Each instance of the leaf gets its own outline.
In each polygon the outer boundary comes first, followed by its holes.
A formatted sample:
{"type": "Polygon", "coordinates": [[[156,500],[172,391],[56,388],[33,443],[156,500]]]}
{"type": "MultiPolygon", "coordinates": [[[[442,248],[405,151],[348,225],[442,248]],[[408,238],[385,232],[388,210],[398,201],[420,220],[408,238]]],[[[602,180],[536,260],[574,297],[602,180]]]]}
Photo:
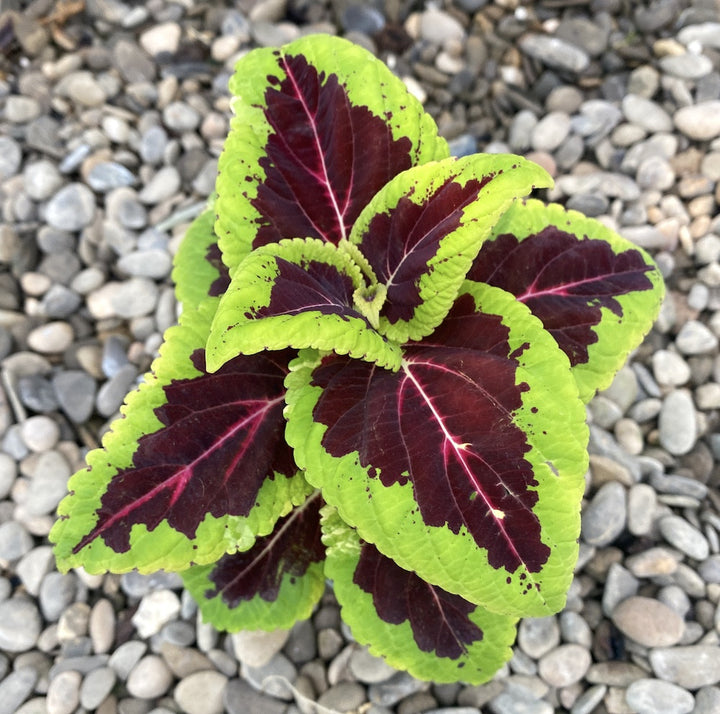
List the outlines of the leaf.
{"type": "Polygon", "coordinates": [[[138,570],[147,572],[159,569],[181,570],[194,563],[215,562],[223,553],[248,548],[257,536],[270,533],[276,520],[305,498],[309,490],[299,474],[284,440],[283,383],[290,352],[236,358],[212,376],[204,370],[202,349],[217,300],[203,302],[199,310],[183,313],[180,325],[169,330],[160,355],[142,387],[128,396],[123,414],[103,440],[103,447],[88,454],[88,468],[75,474],[69,482],[70,495],[59,504],[59,518],[50,535],[62,568],[83,566],[90,572],[138,570]]]}
{"type": "Polygon", "coordinates": [[[185,309],[196,308],[209,297],[218,297],[224,293],[229,283],[229,277],[227,269],[223,262],[214,229],[215,215],[212,204],[206,210],[193,220],[181,242],[174,261],[173,277],[177,299],[185,309]]]}
{"type": "Polygon", "coordinates": [[[566,358],[530,311],[503,290],[468,282],[443,324],[429,338],[405,346],[403,364],[397,373],[339,356],[304,353],[293,363],[287,381],[287,438],[307,479],[360,535],[403,568],[414,571],[423,579],[495,612],[513,615],[542,615],[562,608],[576,558],[588,436],[584,410],[566,358]]]}
{"type": "Polygon", "coordinates": [[[252,252],[237,268],[228,291],[221,301],[213,323],[207,347],[209,368],[213,370],[240,353],[250,354],[267,349],[301,348],[310,347],[337,352],[397,369],[400,362],[400,349],[377,332],[355,306],[355,294],[363,292],[365,285],[360,270],[350,258],[331,244],[314,239],[296,239],[260,247],[252,252]]]}
{"type": "Polygon", "coordinates": [[[360,540],[355,532],[345,524],[333,510],[323,516],[323,537],[328,549],[325,573],[333,580],[334,592],[342,608],[342,619],[349,625],[356,640],[369,646],[371,653],[384,657],[391,666],[408,671],[415,677],[436,682],[453,682],[461,680],[471,684],[479,684],[490,679],[512,655],[511,646],[515,638],[516,618],[492,613],[423,580],[414,573],[402,569],[370,544],[360,540]]]}
{"type": "Polygon", "coordinates": [[[448,156],[447,143],[439,137],[433,120],[395,75],[369,52],[345,40],[327,35],[310,35],[278,49],[266,48],[253,50],[239,61],[230,83],[235,116],[219,162],[217,228],[224,259],[233,270],[251,248],[293,237],[316,237],[336,244],[349,234],[351,226],[370,199],[391,177],[412,166],[448,156]]]}
{"type": "Polygon", "coordinates": [[[647,253],[621,237],[599,222],[574,211],[567,211],[557,204],[547,206],[537,201],[515,203],[496,226],[490,239],[485,242],[468,276],[473,280],[491,284],[511,292],[540,319],[569,359],[583,400],[589,402],[596,390],[607,387],[617,370],[624,364],[630,351],[638,346],[656,318],[664,295],[664,285],[659,271],[647,253]]]}
{"type": "Polygon", "coordinates": [[[184,584],[199,604],[204,620],[219,629],[233,632],[242,629],[267,629],[290,628],[296,621],[308,618],[325,589],[324,561],[325,550],[321,540],[319,511],[322,501],[319,492],[315,493],[277,522],[272,533],[256,540],[248,551],[223,555],[217,563],[192,567],[182,573],[184,584]]]}
{"type": "Polygon", "coordinates": [[[446,315],[481,245],[500,216],[517,197],[525,195],[534,188],[549,186],[553,181],[542,168],[518,156],[485,154],[446,160],[413,168],[397,176],[378,193],[363,211],[353,228],[350,239],[367,259],[377,278],[387,288],[387,297],[380,314],[380,331],[399,343],[429,335],[446,315]]]}

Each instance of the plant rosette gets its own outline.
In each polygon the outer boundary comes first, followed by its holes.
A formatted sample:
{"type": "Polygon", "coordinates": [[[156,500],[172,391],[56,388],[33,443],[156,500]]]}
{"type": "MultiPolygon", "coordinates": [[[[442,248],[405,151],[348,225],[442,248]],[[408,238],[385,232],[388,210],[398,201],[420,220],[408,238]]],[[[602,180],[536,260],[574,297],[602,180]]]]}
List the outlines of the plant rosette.
{"type": "Polygon", "coordinates": [[[82,471],[73,476],[51,535],[59,568],[84,567],[88,572],[178,570],[207,621],[224,630],[286,628],[311,615],[329,580],[355,638],[398,668],[434,681],[484,682],[510,657],[517,618],[557,613],[564,605],[577,555],[588,438],[584,404],[613,377],[653,324],[665,291],[659,272],[649,256],[598,222],[572,211],[525,197],[552,182],[544,169],[516,155],[451,157],[430,116],[385,65],[363,49],[333,36],[310,36],[283,47],[253,50],[240,60],[230,84],[234,113],[209,208],[191,224],[176,256],[174,279],[183,311],[178,325],[168,330],[158,358],[82,471]]]}

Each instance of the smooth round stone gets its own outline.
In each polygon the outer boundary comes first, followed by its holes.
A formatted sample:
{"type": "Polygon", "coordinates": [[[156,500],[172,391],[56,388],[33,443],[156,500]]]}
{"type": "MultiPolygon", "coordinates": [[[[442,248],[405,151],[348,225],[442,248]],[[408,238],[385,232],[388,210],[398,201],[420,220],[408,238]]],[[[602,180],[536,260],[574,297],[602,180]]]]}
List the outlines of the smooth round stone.
{"type": "Polygon", "coordinates": [[[349,669],[358,681],[366,683],[375,683],[385,681],[389,679],[395,674],[396,670],[389,665],[381,658],[373,655],[364,647],[353,652],[349,662],[349,669]]]}
{"type": "Polygon", "coordinates": [[[465,31],[459,21],[447,13],[437,8],[431,6],[422,13],[420,20],[420,33],[422,38],[429,42],[439,44],[444,44],[449,41],[454,40],[462,41],[465,37],[465,31]]]}
{"type": "Polygon", "coordinates": [[[194,130],[199,125],[201,118],[199,112],[185,102],[175,101],[167,105],[163,110],[162,116],[164,124],[171,130],[178,133],[181,133],[194,130]]]}
{"type": "Polygon", "coordinates": [[[87,107],[96,107],[101,105],[106,101],[107,97],[105,92],[102,86],[90,72],[86,71],[78,71],[70,74],[63,78],[58,84],[56,88],[57,92],[68,96],[74,101],[87,107]]]}
{"type": "Polygon", "coordinates": [[[50,450],[40,454],[32,471],[32,477],[23,504],[25,510],[31,515],[44,515],[52,512],[66,493],[67,482],[71,474],[71,469],[65,457],[59,452],[55,450],[50,450]]]}
{"type": "Polygon", "coordinates": [[[663,547],[652,547],[637,554],[629,557],[624,562],[633,575],[639,578],[646,578],[666,575],[670,575],[676,571],[678,566],[678,555],[663,547]]]}
{"type": "Polygon", "coordinates": [[[644,678],[631,683],[626,692],[626,701],[629,707],[637,714],[688,714],[693,711],[695,701],[693,695],[675,684],[656,679],[644,678]]]}
{"type": "Polygon", "coordinates": [[[356,682],[345,681],[337,684],[331,687],[318,698],[318,705],[326,708],[332,711],[339,711],[344,712],[357,711],[366,700],[366,692],[364,687],[360,684],[356,682]]]}
{"type": "Polygon", "coordinates": [[[537,123],[531,133],[531,140],[532,146],[535,150],[551,152],[558,148],[566,139],[570,130],[570,117],[563,112],[550,112],[537,123]]]}
{"type": "Polygon", "coordinates": [[[14,561],[19,559],[31,551],[33,546],[33,539],[22,524],[16,521],[6,521],[0,525],[0,559],[6,561],[14,561]]]}
{"type": "Polygon", "coordinates": [[[159,294],[158,286],[153,281],[143,278],[132,278],[117,285],[110,298],[112,307],[117,316],[127,319],[144,316],[152,312],[156,307],[159,294]]]}
{"type": "Polygon", "coordinates": [[[720,647],[705,645],[693,645],[691,646],[678,646],[667,648],[656,648],[650,651],[649,655],[650,663],[654,674],[660,679],[674,683],[686,689],[694,690],[704,686],[713,685],[720,681],[720,647]]]}
{"type": "MultiPolygon", "coordinates": [[[[136,664],[130,672],[126,684],[128,693],[140,699],[153,699],[163,696],[168,690],[172,683],[172,674],[162,658],[152,654],[144,657],[136,664]]],[[[202,692],[200,696],[210,696],[211,692],[202,692]]]]}
{"type": "Polygon", "coordinates": [[[179,191],[181,184],[181,178],[177,169],[173,166],[165,166],[157,171],[156,173],[142,189],[138,195],[139,200],[145,204],[154,205],[174,196],[179,191]]]}
{"type": "Polygon", "coordinates": [[[140,35],[139,40],[140,45],[149,55],[154,56],[162,53],[175,54],[178,49],[182,31],[180,25],[174,22],[166,22],[157,25],[145,31],[140,35]]]}
{"type": "Polygon", "coordinates": [[[50,572],[54,564],[54,555],[50,546],[39,546],[24,555],[14,570],[27,591],[34,596],[38,595],[42,580],[48,572],[50,572]]]}
{"type": "Polygon", "coordinates": [[[77,424],[85,422],[91,415],[95,404],[96,386],[95,380],[83,370],[69,370],[56,373],[51,380],[59,405],[70,420],[77,424]]]}
{"type": "Polygon", "coordinates": [[[54,571],[47,574],[42,581],[39,594],[39,602],[44,618],[49,622],[56,622],[64,611],[73,601],[77,592],[77,580],[72,573],[63,574],[54,571]]]}
{"type": "Polygon", "coordinates": [[[691,139],[702,141],[714,139],[720,134],[720,100],[713,100],[693,105],[682,107],[673,116],[675,125],[680,131],[691,139]]]}
{"type": "Polygon", "coordinates": [[[145,163],[153,165],[158,163],[162,160],[168,141],[168,136],[163,127],[157,125],[151,127],[144,132],[141,138],[140,149],[140,155],[145,163]]]}
{"type": "Polygon", "coordinates": [[[162,279],[168,276],[172,268],[172,259],[170,255],[167,251],[160,249],[151,249],[147,250],[140,250],[129,253],[121,257],[116,265],[120,271],[133,277],[157,279],[162,279]]]}
{"type": "Polygon", "coordinates": [[[177,685],[174,690],[173,696],[181,711],[191,714],[222,714],[224,710],[223,701],[224,691],[228,681],[227,677],[217,671],[208,670],[194,673],[182,679],[177,685]]]}
{"type": "Polygon", "coordinates": [[[570,610],[565,610],[559,615],[560,628],[563,642],[577,644],[587,648],[592,646],[593,633],[589,626],[581,614],[575,612],[570,610]]]}
{"type": "Polygon", "coordinates": [[[43,159],[27,164],[24,169],[23,174],[23,182],[26,193],[35,201],[42,201],[47,199],[60,189],[64,180],[54,163],[43,159]]]}
{"type": "Polygon", "coordinates": [[[659,521],[659,531],[668,543],[695,560],[701,561],[709,556],[709,544],[704,535],[697,529],[680,516],[671,515],[663,518],[659,521]]]}
{"type": "Polygon", "coordinates": [[[289,630],[278,629],[273,631],[253,630],[242,630],[231,635],[234,654],[241,663],[254,668],[265,666],[283,648],[289,637],[289,630]]]}
{"type": "Polygon", "coordinates": [[[559,644],[560,640],[560,630],[555,615],[541,618],[525,618],[521,620],[518,630],[518,645],[523,652],[534,659],[539,659],[559,644]]]}
{"type": "Polygon", "coordinates": [[[707,21],[695,24],[688,25],[679,30],[677,34],[677,40],[686,46],[692,43],[698,43],[703,46],[720,49],[720,22],[707,21]]]}
{"type": "Polygon", "coordinates": [[[8,137],[0,136],[0,179],[5,179],[15,175],[19,170],[22,160],[22,151],[19,144],[14,140],[8,137]]]}
{"type": "Polygon", "coordinates": [[[602,546],[610,544],[620,535],[626,524],[626,489],[618,482],[609,482],[600,487],[587,506],[584,513],[582,523],[582,539],[590,545],[602,546]]]}
{"type": "Polygon", "coordinates": [[[652,354],[652,362],[653,374],[658,384],[668,386],[679,386],[688,382],[691,376],[691,371],[689,366],[685,360],[675,352],[668,350],[659,350],[652,354]]]}
{"type": "Polygon", "coordinates": [[[691,451],[697,439],[698,434],[695,409],[690,392],[684,389],[671,392],[664,400],[658,417],[659,437],[660,445],[672,455],[682,455],[691,451]]]}
{"type": "MultiPolygon", "coordinates": [[[[548,702],[539,698],[538,694],[525,686],[510,685],[498,695],[492,698],[489,711],[493,714],[553,714],[555,708],[548,702]]],[[[461,708],[462,714],[468,714],[478,712],[478,708],[461,708]]]]}
{"type": "Polygon", "coordinates": [[[116,162],[110,161],[96,163],[87,175],[87,182],[94,191],[101,193],[106,193],[118,188],[132,186],[136,181],[135,175],[126,167],[116,162]]]}
{"type": "Polygon", "coordinates": [[[718,346],[718,337],[714,335],[708,327],[698,320],[689,320],[682,326],[675,339],[675,343],[678,349],[685,355],[695,355],[702,354],[716,350],[718,346]]]}
{"type": "Polygon", "coordinates": [[[44,415],[38,415],[27,418],[21,425],[21,434],[24,442],[29,449],[34,452],[42,452],[53,448],[57,442],[60,436],[60,429],[56,421],[44,415]]]}
{"type": "MultiPolygon", "coordinates": [[[[23,666],[4,677],[0,683],[0,711],[9,714],[16,714],[20,706],[33,692],[38,681],[39,675],[36,669],[30,666],[23,666]]],[[[43,707],[43,714],[47,711],[43,707]]]]}
{"type": "Polygon", "coordinates": [[[673,126],[671,117],[663,108],[653,101],[644,97],[633,94],[629,94],[622,100],[622,111],[628,121],[641,127],[651,133],[664,132],[668,132],[672,130],[673,126]]]}
{"type": "Polygon", "coordinates": [[[715,714],[720,711],[720,688],[716,687],[704,687],[695,692],[695,708],[692,714],[715,714]]]}
{"type": "Polygon", "coordinates": [[[564,644],[543,656],[538,663],[538,671],[543,680],[554,687],[565,687],[579,681],[583,678],[591,664],[591,656],[587,648],[576,644],[564,644]]]}
{"type": "Polygon", "coordinates": [[[140,660],[147,650],[147,644],[138,640],[130,640],[118,646],[111,655],[108,664],[121,680],[126,680],[130,673],[140,660]]]}
{"type": "Polygon", "coordinates": [[[95,710],[102,704],[114,688],[117,678],[115,673],[110,667],[101,667],[90,672],[85,676],[80,689],[80,704],[87,710],[95,710]]]}
{"type": "Polygon", "coordinates": [[[644,189],[650,189],[664,191],[670,188],[674,185],[676,177],[670,162],[663,158],[658,156],[652,156],[642,161],[639,166],[636,175],[636,180],[639,186],[644,189]]]}
{"type": "Polygon", "coordinates": [[[244,678],[256,689],[278,699],[289,701],[293,698],[292,692],[285,682],[293,683],[297,675],[297,668],[281,653],[276,655],[264,667],[254,668],[243,665],[241,670],[244,678]]]}
{"type": "Polygon", "coordinates": [[[632,639],[645,647],[666,647],[671,646],[679,642],[684,632],[684,621],[677,613],[659,601],[647,597],[635,596],[627,599],[618,604],[612,614],[612,620],[619,630],[632,639]]]}
{"type": "Polygon", "coordinates": [[[381,30],[385,25],[385,19],[382,13],[375,8],[370,6],[357,4],[351,4],[343,11],[341,21],[346,32],[359,32],[371,36],[381,30]]]}
{"type": "Polygon", "coordinates": [[[136,612],[131,619],[141,638],[147,638],[159,632],[165,624],[177,618],[180,612],[180,601],[178,597],[173,591],[165,589],[152,591],[144,596],[136,612]]]}
{"type": "Polygon", "coordinates": [[[36,98],[19,95],[11,95],[6,98],[4,111],[5,117],[10,123],[21,124],[29,122],[36,118],[40,115],[41,108],[39,103],[36,98]]]}
{"type": "Polygon", "coordinates": [[[41,310],[47,317],[54,318],[67,318],[76,313],[82,301],[80,295],[69,288],[63,285],[57,283],[52,285],[43,298],[41,304],[41,310]]]}
{"type": "Polygon", "coordinates": [[[185,677],[193,673],[213,668],[212,663],[208,656],[191,647],[182,646],[167,642],[163,642],[160,648],[160,652],[166,663],[174,675],[179,678],[185,677]]]}
{"type": "Polygon", "coordinates": [[[115,628],[116,618],[114,609],[111,602],[104,598],[97,601],[91,610],[88,625],[89,633],[93,647],[93,651],[97,654],[108,652],[111,647],[115,637],[115,628]]]}
{"type": "Polygon", "coordinates": [[[58,673],[49,683],[46,698],[48,714],[72,714],[76,709],[80,702],[80,689],[82,678],[80,672],[69,670],[58,673]]]}
{"type": "Polygon", "coordinates": [[[29,333],[27,338],[28,346],[33,350],[42,354],[52,354],[61,353],[69,347],[74,338],[74,333],[71,325],[66,322],[60,321],[53,321],[40,326],[34,329],[29,333]]]}
{"type": "Polygon", "coordinates": [[[91,190],[83,184],[77,183],[71,183],[61,189],[51,198],[46,207],[45,219],[52,228],[73,232],[78,231],[87,226],[92,222],[95,216],[96,206],[95,197],[91,190]]]}
{"type": "Polygon", "coordinates": [[[24,652],[31,649],[35,645],[41,630],[42,624],[39,611],[33,601],[24,597],[18,596],[0,602],[0,649],[10,653],[24,652]]]}
{"type": "Polygon", "coordinates": [[[559,38],[537,34],[529,33],[521,37],[518,43],[521,50],[532,57],[541,61],[550,67],[578,73],[584,71],[588,67],[590,60],[588,53],[575,45],[559,38]]]}
{"type": "Polygon", "coordinates": [[[672,75],[681,79],[692,80],[696,80],[710,73],[713,69],[713,64],[709,57],[692,53],[687,53],[679,55],[668,55],[659,59],[659,67],[666,74],[672,75]]]}

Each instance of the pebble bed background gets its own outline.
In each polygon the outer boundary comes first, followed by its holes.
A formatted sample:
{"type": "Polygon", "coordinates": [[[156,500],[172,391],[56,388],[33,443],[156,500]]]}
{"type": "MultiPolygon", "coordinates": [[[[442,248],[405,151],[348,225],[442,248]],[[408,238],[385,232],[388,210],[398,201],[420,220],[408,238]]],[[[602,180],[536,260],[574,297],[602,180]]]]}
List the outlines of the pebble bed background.
{"type": "Polygon", "coordinates": [[[0,701],[0,714],[69,714],[73,712],[283,714],[317,712],[491,714],[708,714],[720,712],[720,217],[720,3],[715,0],[589,0],[352,3],[348,0],[257,0],[215,1],[9,0],[0,16],[0,701]],[[434,115],[457,155],[482,150],[520,152],[543,164],[557,179],[548,197],[599,218],[654,254],[667,280],[668,297],[655,328],[611,386],[589,405],[591,461],[577,574],[565,611],[554,617],[522,621],[512,662],[485,686],[433,685],[394,671],[352,642],[330,593],[311,619],[287,633],[222,635],[202,623],[177,576],[59,574],[46,538],[68,478],[117,412],[125,394],[145,372],[177,310],[170,281],[172,258],[186,226],[213,188],[217,158],[229,124],[227,81],[236,57],[254,45],[278,45],[311,30],[343,34],[382,55],[434,115]]]}

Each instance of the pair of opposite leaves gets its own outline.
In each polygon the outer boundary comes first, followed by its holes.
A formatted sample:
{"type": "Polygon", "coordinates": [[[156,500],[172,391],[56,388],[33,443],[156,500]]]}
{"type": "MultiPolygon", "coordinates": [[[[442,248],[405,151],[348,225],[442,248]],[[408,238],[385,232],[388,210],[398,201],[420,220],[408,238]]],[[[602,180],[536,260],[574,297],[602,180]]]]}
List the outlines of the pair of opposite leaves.
{"type": "Polygon", "coordinates": [[[514,200],[549,180],[541,169],[517,157],[477,156],[453,161],[430,119],[384,66],[358,47],[334,38],[313,36],[278,50],[255,51],[242,60],[232,81],[236,114],[220,164],[215,228],[210,211],[192,226],[177,258],[175,276],[184,312],[180,326],[173,328],[146,384],[130,396],[122,419],[72,482],[52,535],[60,565],[100,570],[186,569],[185,580],[214,624],[225,628],[286,626],[307,615],[330,576],[356,636],[420,677],[450,679],[484,680],[508,657],[517,615],[546,613],[560,608],[573,571],[586,457],[582,401],[606,384],[652,323],[661,297],[662,283],[650,259],[596,222],[557,207],[514,200]],[[321,499],[335,506],[325,512],[321,538],[321,499]]]}

